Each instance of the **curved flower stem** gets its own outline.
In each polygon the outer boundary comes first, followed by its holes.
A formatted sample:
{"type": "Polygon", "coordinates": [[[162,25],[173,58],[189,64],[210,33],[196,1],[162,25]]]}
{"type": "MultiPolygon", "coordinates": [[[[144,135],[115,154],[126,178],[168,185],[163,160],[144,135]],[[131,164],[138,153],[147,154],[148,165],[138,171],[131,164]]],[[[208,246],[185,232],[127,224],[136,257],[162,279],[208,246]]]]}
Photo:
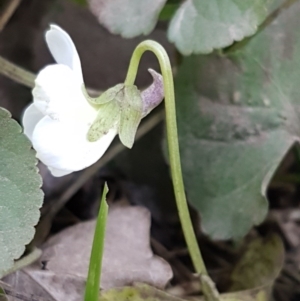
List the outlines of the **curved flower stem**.
{"type": "Polygon", "coordinates": [[[194,231],[190,216],[185,194],[182,176],[177,129],[176,114],[174,88],[172,70],[168,55],[163,47],[155,41],[148,40],[139,44],[134,51],[130,63],[125,83],[125,85],[133,85],[136,77],[140,59],[145,51],[150,51],[155,54],[159,62],[163,78],[165,98],[166,119],[167,131],[167,137],[172,178],[176,201],[180,219],[183,231],[189,251],[194,267],[197,273],[207,275],[207,271],[203,261],[196,237],[194,231]]]}

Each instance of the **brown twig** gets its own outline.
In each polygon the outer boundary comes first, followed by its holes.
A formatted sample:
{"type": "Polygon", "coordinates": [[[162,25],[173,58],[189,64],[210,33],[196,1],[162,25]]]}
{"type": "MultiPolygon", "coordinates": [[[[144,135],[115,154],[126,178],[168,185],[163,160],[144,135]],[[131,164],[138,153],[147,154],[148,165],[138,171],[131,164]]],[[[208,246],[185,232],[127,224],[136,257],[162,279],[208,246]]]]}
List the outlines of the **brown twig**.
{"type": "Polygon", "coordinates": [[[3,10],[0,14],[0,31],[2,31],[7,23],[14,13],[17,8],[21,2],[21,0],[8,0],[6,4],[4,6],[3,10]]]}
{"type": "MultiPolygon", "coordinates": [[[[177,259],[173,252],[168,251],[162,244],[153,238],[151,238],[151,245],[157,255],[158,255],[164,259],[169,262],[173,269],[175,277],[179,279],[177,279],[180,283],[189,282],[195,280],[195,277],[184,264],[177,259]]],[[[199,284],[199,279],[198,282],[199,284]]]]}

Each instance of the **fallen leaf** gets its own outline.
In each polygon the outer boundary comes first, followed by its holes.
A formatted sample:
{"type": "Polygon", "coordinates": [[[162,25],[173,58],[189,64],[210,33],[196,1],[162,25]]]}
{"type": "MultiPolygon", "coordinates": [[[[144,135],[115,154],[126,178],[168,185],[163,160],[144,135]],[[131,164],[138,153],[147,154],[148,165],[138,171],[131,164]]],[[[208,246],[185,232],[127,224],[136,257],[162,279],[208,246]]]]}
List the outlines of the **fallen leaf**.
{"type": "MultiPolygon", "coordinates": [[[[221,294],[213,300],[221,299],[219,301],[267,301],[271,300],[271,291],[273,283],[281,271],[284,261],[284,247],[281,238],[274,234],[265,238],[259,237],[249,243],[245,252],[236,265],[231,276],[233,283],[230,289],[233,292],[221,294]]],[[[171,295],[145,284],[136,284],[132,287],[126,287],[111,289],[102,293],[99,301],[149,301],[181,301],[186,300],[171,295]]],[[[203,277],[204,282],[210,286],[211,284],[203,277]]],[[[197,300],[204,301],[204,297],[197,297],[197,300]]]]}
{"type": "Polygon", "coordinates": [[[283,266],[285,254],[282,240],[277,234],[273,234],[264,238],[262,237],[257,238],[249,243],[245,252],[241,259],[237,263],[231,275],[231,279],[233,283],[229,291],[245,290],[263,286],[268,286],[270,290],[274,281],[278,276],[283,266]]]}
{"type": "MultiPolygon", "coordinates": [[[[153,254],[150,247],[150,213],[145,207],[113,205],[109,210],[101,279],[101,289],[107,289],[120,286],[130,285],[135,282],[143,282],[162,289],[172,277],[172,270],[168,263],[153,254]]],[[[48,261],[46,270],[41,270],[41,265],[36,263],[10,276],[5,280],[14,286],[15,290],[20,291],[19,284],[24,285],[28,288],[32,288],[31,292],[27,289],[26,294],[38,295],[49,299],[51,295],[54,301],[82,301],[85,281],[87,274],[93,236],[96,221],[89,221],[70,227],[49,239],[43,247],[44,254],[42,260],[48,261]],[[46,292],[44,297],[37,293],[34,286],[46,292]]]]}
{"type": "MultiPolygon", "coordinates": [[[[103,292],[100,297],[99,301],[156,301],[185,301],[189,300],[206,301],[203,297],[198,296],[193,298],[186,299],[175,297],[162,291],[148,285],[142,284],[136,284],[132,287],[126,287],[111,289],[103,292]]],[[[232,293],[220,294],[220,301],[270,301],[270,300],[262,287],[255,289],[232,293]]]]}
{"type": "Polygon", "coordinates": [[[142,301],[142,300],[147,301],[181,301],[185,300],[177,297],[172,296],[162,291],[148,285],[142,284],[136,284],[131,287],[125,287],[113,289],[103,292],[100,297],[99,301],[142,301]]]}
{"type": "MultiPolygon", "coordinates": [[[[249,243],[246,250],[243,255],[237,263],[231,276],[233,283],[230,289],[235,292],[220,294],[220,301],[269,301],[271,297],[271,292],[272,286],[282,267],[284,260],[284,248],[281,239],[276,235],[272,235],[265,238],[257,238],[249,243]]],[[[39,283],[40,279],[33,284],[37,286],[34,291],[35,298],[44,297],[39,301],[58,300],[79,301],[84,288],[84,282],[82,278],[66,275],[56,275],[50,271],[43,271],[33,267],[33,272],[36,278],[43,279],[48,272],[43,288],[39,283]]],[[[145,284],[134,283],[133,286],[128,286],[109,289],[102,292],[99,301],[181,301],[187,300],[176,297],[149,285],[145,284]]],[[[28,291],[28,280],[23,277],[31,278],[30,272],[26,271],[20,278],[18,290],[27,296],[31,295],[33,291],[28,291]]],[[[197,300],[204,301],[204,297],[197,297],[197,300]]]]}

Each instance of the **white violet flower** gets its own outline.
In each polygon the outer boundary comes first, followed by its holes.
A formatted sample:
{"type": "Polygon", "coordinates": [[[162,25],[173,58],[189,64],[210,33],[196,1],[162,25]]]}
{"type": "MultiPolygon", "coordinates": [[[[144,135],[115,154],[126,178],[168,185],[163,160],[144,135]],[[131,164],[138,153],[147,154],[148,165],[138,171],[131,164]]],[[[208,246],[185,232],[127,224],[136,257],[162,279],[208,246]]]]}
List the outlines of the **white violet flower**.
{"type": "MultiPolygon", "coordinates": [[[[59,177],[85,168],[96,162],[105,152],[115,137],[120,131],[118,122],[114,123],[109,129],[105,129],[98,140],[91,142],[88,138],[88,133],[95,120],[99,117],[103,106],[91,103],[85,93],[81,64],[79,56],[71,38],[66,32],[56,25],[51,25],[46,34],[46,41],[49,49],[57,64],[48,66],[41,70],[36,79],[33,91],[33,101],[24,112],[23,119],[24,132],[31,141],[33,146],[37,153],[37,158],[49,168],[53,176],[59,177]]],[[[147,114],[163,100],[163,90],[162,77],[153,70],[149,70],[154,80],[153,84],[140,94],[143,104],[142,118],[147,114]]]]}

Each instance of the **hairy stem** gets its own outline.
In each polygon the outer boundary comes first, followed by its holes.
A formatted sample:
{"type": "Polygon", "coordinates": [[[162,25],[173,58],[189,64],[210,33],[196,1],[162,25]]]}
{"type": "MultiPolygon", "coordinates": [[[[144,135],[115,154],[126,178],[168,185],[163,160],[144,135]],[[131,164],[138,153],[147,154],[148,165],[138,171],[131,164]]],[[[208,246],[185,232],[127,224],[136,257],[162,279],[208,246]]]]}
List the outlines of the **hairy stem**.
{"type": "Polygon", "coordinates": [[[136,77],[140,59],[145,51],[150,51],[155,54],[159,62],[163,78],[165,98],[166,121],[167,129],[167,137],[172,178],[178,211],[183,231],[190,254],[196,272],[200,274],[207,274],[207,271],[203,261],[191,220],[185,194],[181,168],[177,130],[176,114],[174,88],[172,70],[168,55],[163,47],[155,41],[148,40],[139,44],[134,51],[130,63],[125,83],[125,85],[133,85],[136,77]]]}

